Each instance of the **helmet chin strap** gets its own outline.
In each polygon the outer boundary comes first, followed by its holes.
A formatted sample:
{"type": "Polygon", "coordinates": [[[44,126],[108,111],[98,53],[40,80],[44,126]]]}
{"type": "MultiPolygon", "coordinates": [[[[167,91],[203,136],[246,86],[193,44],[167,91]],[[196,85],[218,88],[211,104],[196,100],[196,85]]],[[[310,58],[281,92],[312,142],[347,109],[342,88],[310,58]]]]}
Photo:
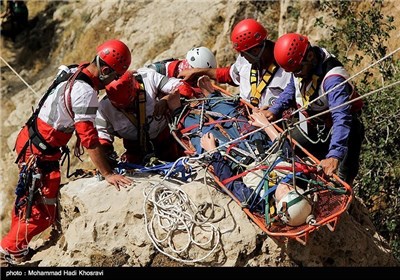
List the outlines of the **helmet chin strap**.
{"type": "Polygon", "coordinates": [[[107,79],[110,75],[104,75],[102,72],[102,71],[100,63],[100,59],[98,55],[96,57],[96,65],[99,70],[100,74],[99,75],[99,80],[102,82],[107,79]]]}

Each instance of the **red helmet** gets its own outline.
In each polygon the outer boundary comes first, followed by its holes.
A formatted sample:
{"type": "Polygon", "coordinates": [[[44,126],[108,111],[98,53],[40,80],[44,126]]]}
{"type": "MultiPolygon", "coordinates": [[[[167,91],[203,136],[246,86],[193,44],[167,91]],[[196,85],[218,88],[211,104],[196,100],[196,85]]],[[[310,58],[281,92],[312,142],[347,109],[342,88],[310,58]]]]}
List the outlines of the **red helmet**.
{"type": "Polygon", "coordinates": [[[246,19],[239,22],[234,28],[231,34],[231,40],[233,44],[233,48],[237,51],[240,52],[248,50],[255,46],[260,45],[267,36],[267,31],[260,23],[253,19],[246,19]]]}
{"type": "Polygon", "coordinates": [[[301,67],[301,63],[306,53],[308,46],[308,38],[302,35],[294,33],[289,33],[282,36],[276,41],[274,49],[274,56],[276,61],[285,71],[289,72],[293,72],[301,67]]]}
{"type": "Polygon", "coordinates": [[[101,45],[97,47],[97,54],[103,61],[120,75],[123,75],[130,65],[131,61],[131,53],[129,49],[122,41],[118,40],[110,40],[105,42],[101,45]]]}
{"type": "Polygon", "coordinates": [[[137,95],[136,88],[137,81],[133,76],[133,71],[126,71],[119,79],[112,82],[105,86],[106,93],[111,103],[116,107],[121,109],[125,109],[133,105],[137,95]]]}

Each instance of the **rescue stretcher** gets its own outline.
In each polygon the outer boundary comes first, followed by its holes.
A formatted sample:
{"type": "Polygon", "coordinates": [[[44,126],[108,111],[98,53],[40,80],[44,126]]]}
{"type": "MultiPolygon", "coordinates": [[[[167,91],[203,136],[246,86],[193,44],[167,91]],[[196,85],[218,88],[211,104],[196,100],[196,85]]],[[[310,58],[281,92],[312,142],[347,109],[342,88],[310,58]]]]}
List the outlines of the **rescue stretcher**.
{"type": "MultiPolygon", "coordinates": [[[[234,176],[226,180],[222,181],[216,176],[214,171],[210,165],[204,164],[207,168],[207,172],[212,175],[219,189],[231,197],[257,226],[269,236],[279,241],[286,241],[289,239],[294,239],[304,245],[306,245],[309,238],[309,234],[325,225],[330,231],[334,231],[340,217],[348,208],[353,197],[353,190],[348,184],[335,175],[329,178],[322,174],[319,169],[319,160],[300,145],[286,133],[286,137],[293,149],[302,150],[301,157],[294,155],[291,164],[283,165],[279,163],[269,164],[261,163],[241,172],[237,172],[234,176]],[[307,173],[307,188],[303,190],[302,197],[308,200],[312,208],[311,214],[307,218],[306,222],[297,226],[292,226],[284,222],[282,218],[282,212],[279,211],[274,204],[273,184],[275,186],[290,173],[296,178],[297,172],[307,173]],[[251,204],[245,204],[236,197],[225,185],[231,180],[236,180],[247,174],[257,170],[268,171],[266,183],[264,182],[265,215],[252,210],[251,204]]],[[[189,156],[194,156],[198,152],[188,136],[194,127],[189,127],[176,128],[171,130],[172,135],[189,156]]],[[[229,123],[229,119],[223,119],[215,120],[215,116],[207,115],[206,120],[200,123],[199,126],[216,125],[223,135],[224,124],[229,123]]],[[[252,105],[240,99],[240,109],[245,114],[251,111],[252,105]]],[[[233,97],[232,95],[221,87],[213,86],[225,96],[233,97]]],[[[192,102],[190,110],[196,110],[195,108],[200,102],[192,102]]],[[[275,124],[275,128],[282,133],[286,132],[282,128],[275,124]]],[[[229,160],[228,152],[223,155],[229,160]]],[[[241,137],[239,141],[244,141],[246,137],[241,137]]],[[[294,180],[301,180],[300,177],[294,180]]],[[[260,189],[256,190],[260,194],[260,189]]]]}

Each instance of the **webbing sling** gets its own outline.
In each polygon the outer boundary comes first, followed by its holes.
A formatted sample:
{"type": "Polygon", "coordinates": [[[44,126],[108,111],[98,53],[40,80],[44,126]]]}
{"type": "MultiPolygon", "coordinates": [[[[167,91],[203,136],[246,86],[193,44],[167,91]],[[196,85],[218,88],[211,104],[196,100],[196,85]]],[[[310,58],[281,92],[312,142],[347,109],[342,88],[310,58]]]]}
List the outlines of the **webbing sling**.
{"type": "Polygon", "coordinates": [[[299,83],[300,81],[301,86],[300,90],[304,107],[307,108],[310,101],[311,97],[318,93],[318,91],[320,84],[322,80],[319,76],[315,75],[313,75],[310,79],[304,80],[306,79],[299,78],[299,83]],[[307,87],[310,83],[311,81],[311,85],[307,91],[306,89],[307,87]]]}
{"type": "Polygon", "coordinates": [[[260,101],[261,95],[261,94],[265,88],[272,80],[276,72],[279,68],[275,63],[272,63],[268,68],[262,79],[258,85],[258,76],[257,74],[258,70],[253,68],[251,70],[250,75],[251,93],[250,102],[253,106],[258,107],[260,101]]]}
{"type": "Polygon", "coordinates": [[[300,89],[303,101],[303,105],[306,109],[307,107],[309,102],[314,96],[318,96],[318,91],[321,85],[323,79],[328,72],[332,69],[339,66],[343,67],[343,65],[334,57],[329,57],[322,65],[322,74],[320,75],[316,75],[314,74],[311,79],[306,79],[298,78],[301,86],[300,89]],[[312,82],[312,84],[308,90],[306,90],[307,87],[310,82],[312,82]]]}
{"type": "MultiPolygon", "coordinates": [[[[310,102],[318,97],[319,93],[318,92],[320,88],[322,82],[326,74],[332,69],[339,66],[344,66],[334,57],[329,57],[322,65],[322,73],[319,75],[313,74],[312,77],[303,79],[304,78],[298,78],[300,85],[300,90],[302,101],[302,106],[306,109],[300,113],[304,116],[299,116],[302,118],[307,118],[311,115],[307,108],[310,102]],[[310,86],[307,91],[308,84],[310,86]]],[[[310,120],[302,124],[299,129],[301,129],[307,132],[309,123],[315,126],[319,123],[324,122],[331,118],[331,114],[329,113],[320,117],[310,120]]]]}
{"type": "Polygon", "coordinates": [[[125,111],[124,109],[120,109],[120,110],[128,119],[135,127],[138,127],[138,121],[134,114],[130,112],[125,111]]]}
{"type": "Polygon", "coordinates": [[[138,82],[140,86],[138,95],[135,104],[136,109],[137,117],[132,113],[126,111],[122,109],[120,110],[137,129],[137,137],[139,141],[140,147],[142,154],[148,154],[148,140],[149,142],[148,128],[146,112],[146,94],[144,84],[141,75],[136,75],[135,78],[138,82]]]}

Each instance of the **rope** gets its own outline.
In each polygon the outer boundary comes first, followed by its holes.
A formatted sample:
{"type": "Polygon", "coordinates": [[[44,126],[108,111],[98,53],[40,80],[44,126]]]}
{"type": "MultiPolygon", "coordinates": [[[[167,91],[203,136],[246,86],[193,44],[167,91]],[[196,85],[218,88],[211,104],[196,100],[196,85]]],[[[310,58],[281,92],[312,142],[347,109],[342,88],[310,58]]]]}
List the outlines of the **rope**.
{"type": "MultiPolygon", "coordinates": [[[[181,262],[192,263],[201,261],[213,254],[220,242],[220,231],[213,223],[217,222],[223,218],[223,216],[219,219],[212,219],[214,210],[208,218],[204,213],[208,206],[208,203],[197,206],[183,190],[177,186],[168,186],[163,183],[170,175],[179,161],[187,159],[186,164],[189,164],[187,157],[183,157],[176,160],[171,168],[159,183],[151,187],[146,195],[146,188],[143,192],[145,199],[143,206],[143,210],[145,219],[146,231],[151,241],[157,250],[170,258],[181,262]],[[191,258],[190,252],[194,245],[205,251],[209,250],[204,256],[196,258],[191,258]],[[201,242],[195,238],[199,235],[206,240],[201,242]],[[175,240],[182,245],[178,249],[175,244],[175,240]],[[150,209],[152,213],[151,217],[147,216],[150,209]],[[200,229],[202,234],[200,235],[199,231],[200,229]]],[[[214,204],[212,200],[211,208],[214,209],[214,204]]]]}
{"type": "MultiPolygon", "coordinates": [[[[322,137],[323,129],[322,131],[318,131],[318,139],[315,141],[310,138],[299,126],[298,129],[298,130],[302,135],[308,141],[313,144],[318,144],[319,142],[323,143],[327,142],[333,130],[333,126],[332,126],[329,131],[326,135],[325,139],[320,138],[322,137]]],[[[292,130],[291,128],[290,130],[292,130]]]]}
{"type": "Polygon", "coordinates": [[[305,121],[310,120],[337,109],[341,107],[345,106],[360,99],[370,95],[377,92],[381,91],[394,86],[400,84],[400,81],[396,81],[391,84],[388,85],[374,90],[370,92],[353,99],[348,101],[344,103],[314,115],[307,118],[301,121],[299,121],[293,124],[293,125],[297,125],[305,121]]]}
{"type": "Polygon", "coordinates": [[[178,129],[179,122],[184,114],[186,113],[186,110],[189,106],[189,104],[186,104],[181,111],[178,117],[173,119],[172,123],[170,125],[170,123],[168,124],[170,129],[170,131],[174,131],[178,129]]]}
{"type": "Polygon", "coordinates": [[[233,100],[233,101],[237,100],[237,97],[232,97],[229,96],[225,97],[208,97],[200,98],[196,98],[184,99],[189,102],[198,101],[216,100],[222,101],[229,100],[233,100]]]}
{"type": "MultiPolygon", "coordinates": [[[[368,93],[359,96],[359,97],[355,98],[335,107],[326,110],[312,116],[306,118],[293,124],[294,125],[290,127],[288,129],[292,130],[295,125],[298,125],[303,122],[315,118],[344,106],[345,106],[360,99],[364,98],[372,94],[386,89],[394,86],[400,84],[400,81],[397,81],[393,83],[374,90],[368,93]]],[[[285,120],[282,118],[280,119],[270,123],[269,125],[262,126],[239,137],[231,140],[207,152],[207,151],[199,155],[200,158],[202,158],[209,154],[210,154],[223,148],[224,147],[236,142],[240,141],[240,139],[247,137],[251,135],[268,127],[283,121],[285,120]]]]}
{"type": "MultiPolygon", "coordinates": [[[[330,89],[323,94],[319,96],[315,99],[309,102],[307,106],[311,105],[312,104],[321,98],[325,96],[334,90],[338,87],[346,83],[354,78],[367,70],[372,67],[391,56],[400,50],[400,47],[395,50],[382,58],[373,63],[367,67],[363,69],[357,73],[349,77],[349,78],[330,89]]],[[[307,109],[303,106],[299,108],[291,113],[291,115],[293,115],[304,109],[307,109]]]]}
{"type": "Polygon", "coordinates": [[[3,56],[0,56],[0,59],[10,68],[23,83],[38,97],[41,97],[41,95],[36,92],[20,75],[16,72],[11,65],[7,63],[8,62],[1,57],[3,56]]]}
{"type": "Polygon", "coordinates": [[[204,100],[201,104],[201,112],[200,117],[198,131],[197,129],[198,133],[202,133],[201,132],[204,122],[204,115],[205,107],[204,100]]]}
{"type": "MultiPolygon", "coordinates": [[[[167,186],[161,184],[153,186],[150,192],[146,195],[144,208],[146,227],[146,231],[152,242],[159,252],[177,261],[188,262],[198,262],[206,258],[214,252],[219,243],[220,237],[219,230],[213,224],[208,222],[198,221],[196,213],[200,211],[189,197],[178,187],[167,186]],[[164,250],[168,248],[171,252],[178,254],[185,253],[188,258],[190,248],[192,243],[203,248],[208,245],[213,246],[203,257],[192,259],[188,259],[181,257],[176,257],[164,250]],[[197,227],[204,232],[208,233],[204,242],[197,241],[194,232],[197,227]],[[180,248],[176,248],[174,238],[184,237],[186,241],[180,248]],[[151,220],[147,217],[146,210],[147,206],[153,207],[151,220]]],[[[182,239],[180,238],[179,243],[182,244],[182,239]]]]}

